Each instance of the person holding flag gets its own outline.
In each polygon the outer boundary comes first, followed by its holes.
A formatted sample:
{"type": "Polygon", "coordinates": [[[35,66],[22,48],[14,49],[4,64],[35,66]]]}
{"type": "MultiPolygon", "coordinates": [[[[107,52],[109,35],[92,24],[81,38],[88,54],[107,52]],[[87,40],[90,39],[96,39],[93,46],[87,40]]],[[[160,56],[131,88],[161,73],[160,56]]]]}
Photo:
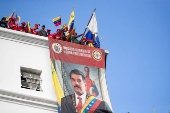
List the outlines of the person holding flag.
{"type": "Polygon", "coordinates": [[[78,33],[74,32],[71,38],[72,42],[78,44],[80,44],[80,41],[76,38],[78,38],[84,34],[77,35],[77,34],[78,33]]]}
{"type": "Polygon", "coordinates": [[[18,29],[18,25],[15,23],[16,19],[17,18],[13,18],[13,17],[9,19],[10,23],[9,21],[9,28],[13,30],[17,30],[18,29]]]}
{"type": "Polygon", "coordinates": [[[51,38],[56,39],[56,33],[51,33],[51,30],[49,29],[47,29],[48,38],[51,38]]]}
{"type": "Polygon", "coordinates": [[[37,30],[40,25],[41,24],[35,24],[33,28],[31,29],[31,33],[37,35],[38,35],[38,31],[37,30]]]}
{"type": "Polygon", "coordinates": [[[83,37],[85,38],[81,38],[81,40],[79,42],[80,45],[86,45],[87,41],[87,38],[83,37]]]}
{"type": "Polygon", "coordinates": [[[14,17],[15,11],[15,10],[7,17],[9,18],[6,18],[8,28],[10,28],[9,25],[11,22],[11,20],[10,19],[14,17]]]}
{"type": "Polygon", "coordinates": [[[64,27],[66,28],[60,29],[61,35],[61,39],[64,41],[66,41],[66,32],[68,31],[68,27],[64,27]]]}
{"type": "Polygon", "coordinates": [[[20,24],[22,25],[18,27],[18,31],[25,32],[26,32],[26,27],[25,26],[26,24],[27,23],[23,22],[20,24]]]}

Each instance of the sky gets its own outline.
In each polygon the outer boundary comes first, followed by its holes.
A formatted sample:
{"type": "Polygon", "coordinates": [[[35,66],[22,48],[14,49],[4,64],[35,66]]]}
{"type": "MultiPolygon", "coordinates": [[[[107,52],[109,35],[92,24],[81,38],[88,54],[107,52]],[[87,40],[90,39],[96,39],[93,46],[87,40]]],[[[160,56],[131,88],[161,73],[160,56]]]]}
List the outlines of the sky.
{"type": "Polygon", "coordinates": [[[75,22],[76,32],[79,34],[83,33],[91,16],[94,9],[96,8],[96,16],[98,24],[98,35],[101,39],[101,48],[109,51],[107,59],[106,76],[109,94],[114,113],[124,113],[128,112],[133,113],[154,113],[154,108],[157,113],[168,113],[170,110],[170,0],[59,0],[6,0],[1,4],[0,13],[0,17],[9,16],[16,8],[16,12],[21,18],[21,22],[26,21],[30,21],[31,27],[35,24],[45,24],[46,28],[50,28],[53,34],[59,27],[55,27],[51,20],[61,14],[61,18],[62,24],[68,24],[70,14],[74,6],[75,16],[75,22]]]}

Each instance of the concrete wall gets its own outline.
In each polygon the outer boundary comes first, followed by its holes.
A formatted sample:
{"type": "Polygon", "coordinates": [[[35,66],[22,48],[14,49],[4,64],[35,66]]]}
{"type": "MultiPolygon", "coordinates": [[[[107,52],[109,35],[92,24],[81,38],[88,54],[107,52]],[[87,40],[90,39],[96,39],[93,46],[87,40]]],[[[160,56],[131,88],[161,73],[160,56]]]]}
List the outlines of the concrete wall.
{"type": "MultiPolygon", "coordinates": [[[[56,100],[55,93],[53,87],[51,75],[51,71],[49,50],[50,49],[37,46],[22,42],[18,42],[17,40],[12,40],[2,39],[2,37],[0,37],[1,38],[0,41],[0,89],[8,90],[9,91],[16,92],[20,93],[37,97],[44,98],[52,100],[56,100]],[[42,77],[42,85],[41,83],[42,89],[44,91],[37,91],[21,88],[21,77],[20,68],[21,66],[35,69],[42,70],[41,79],[42,77]]],[[[15,35],[8,34],[12,36],[16,37],[15,36],[15,35]]],[[[26,38],[30,38],[28,37],[23,37],[26,38]]],[[[48,37],[44,37],[42,38],[46,38],[48,37]]],[[[25,34],[27,33],[22,33],[25,34]]],[[[39,37],[41,36],[36,36],[39,37]]]]}
{"type": "Polygon", "coordinates": [[[55,92],[53,86],[50,64],[50,55],[49,53],[47,37],[43,37],[17,31],[9,30],[11,29],[0,28],[0,107],[0,113],[20,113],[25,111],[27,112],[31,112],[52,113],[57,111],[57,105],[55,104],[56,100],[55,92]],[[41,76],[42,81],[41,88],[42,86],[42,91],[36,91],[28,89],[22,88],[21,87],[21,76],[20,67],[25,67],[40,70],[42,71],[41,76]],[[53,101],[49,105],[45,107],[36,107],[39,106],[43,106],[46,104],[47,100],[53,101]],[[34,105],[31,103],[37,102],[40,100],[35,101],[35,99],[44,99],[42,102],[34,105]],[[26,100],[23,99],[25,95],[28,96],[26,100]],[[49,107],[50,109],[51,110],[44,110],[44,108],[48,108],[49,107]],[[15,96],[15,92],[16,93],[22,96],[15,96]],[[2,93],[2,91],[6,91],[9,93],[2,93]],[[31,99],[31,102],[27,103],[27,102],[31,99]],[[25,100],[26,104],[23,104],[25,100]],[[9,97],[7,99],[6,96],[8,96],[9,97]],[[54,106],[51,108],[49,106],[54,106]],[[17,97],[18,98],[13,98],[13,97],[17,97]]]}
{"type": "MultiPolygon", "coordinates": [[[[55,92],[53,86],[50,64],[50,55],[48,47],[48,38],[31,34],[21,32],[3,28],[0,28],[0,105],[2,109],[0,109],[0,113],[2,112],[5,113],[18,113],[26,111],[34,112],[49,113],[57,112],[56,106],[56,97],[55,92]],[[28,89],[21,88],[21,76],[20,67],[24,67],[29,68],[40,70],[42,71],[41,76],[42,81],[41,88],[42,86],[42,91],[36,91],[28,89]],[[41,102],[37,104],[40,100],[41,102]],[[7,95],[8,97],[5,96],[7,95]]],[[[107,89],[107,84],[105,80],[105,75],[101,75],[103,76],[100,78],[102,86],[102,90],[103,98],[109,105],[111,108],[111,105],[107,89]]]]}
{"type": "Polygon", "coordinates": [[[36,107],[22,104],[17,103],[13,103],[5,101],[4,103],[4,101],[0,101],[0,107],[1,105],[0,109],[0,113],[56,113],[56,111],[49,111],[51,110],[36,107]]]}

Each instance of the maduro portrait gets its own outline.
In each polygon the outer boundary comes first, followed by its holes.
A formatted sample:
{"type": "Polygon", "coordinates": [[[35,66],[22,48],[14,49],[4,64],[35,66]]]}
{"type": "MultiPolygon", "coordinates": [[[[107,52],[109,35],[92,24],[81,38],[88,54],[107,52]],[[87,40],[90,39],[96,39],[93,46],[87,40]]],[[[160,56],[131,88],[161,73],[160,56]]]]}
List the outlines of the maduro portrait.
{"type": "MultiPolygon", "coordinates": [[[[61,113],[112,113],[111,109],[110,108],[106,102],[95,97],[94,93],[97,93],[96,89],[92,91],[92,94],[89,94],[89,92],[87,92],[87,86],[89,86],[85,83],[87,82],[86,77],[83,72],[77,69],[74,69],[70,71],[69,75],[71,84],[74,91],[74,93],[64,97],[61,100],[61,113]]],[[[84,70],[88,71],[88,72],[84,72],[86,73],[86,76],[88,73],[89,72],[89,68],[87,67],[85,67],[84,70]]],[[[94,85],[93,82],[94,81],[91,81],[91,85],[94,85]]],[[[90,86],[89,87],[90,89],[90,86]]]]}

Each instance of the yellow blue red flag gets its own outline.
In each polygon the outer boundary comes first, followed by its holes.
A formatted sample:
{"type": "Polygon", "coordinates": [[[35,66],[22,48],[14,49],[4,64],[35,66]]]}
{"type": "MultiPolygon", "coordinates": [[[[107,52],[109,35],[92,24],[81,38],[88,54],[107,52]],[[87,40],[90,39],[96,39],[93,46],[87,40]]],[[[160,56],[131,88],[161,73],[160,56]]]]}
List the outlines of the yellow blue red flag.
{"type": "Polygon", "coordinates": [[[52,62],[52,61],[51,59],[51,63],[52,77],[53,83],[56,94],[58,105],[59,109],[61,105],[61,98],[65,97],[64,96],[64,94],[61,86],[56,72],[54,66],[52,62]]]}
{"type": "Polygon", "coordinates": [[[57,26],[61,25],[61,16],[57,16],[59,17],[53,18],[52,22],[53,22],[55,26],[57,26]]]}
{"type": "Polygon", "coordinates": [[[15,11],[15,9],[9,16],[6,20],[9,21],[10,18],[13,18],[15,11]]]}
{"type": "Polygon", "coordinates": [[[70,15],[70,19],[68,25],[68,30],[67,34],[73,30],[74,26],[74,22],[75,18],[74,9],[73,9],[70,15]]]}
{"type": "Polygon", "coordinates": [[[66,36],[66,40],[68,41],[71,37],[75,31],[75,28],[73,28],[73,30],[67,34],[69,35],[66,36]]]}
{"type": "Polygon", "coordinates": [[[26,24],[26,29],[29,34],[31,32],[30,23],[28,21],[26,24]]]}

